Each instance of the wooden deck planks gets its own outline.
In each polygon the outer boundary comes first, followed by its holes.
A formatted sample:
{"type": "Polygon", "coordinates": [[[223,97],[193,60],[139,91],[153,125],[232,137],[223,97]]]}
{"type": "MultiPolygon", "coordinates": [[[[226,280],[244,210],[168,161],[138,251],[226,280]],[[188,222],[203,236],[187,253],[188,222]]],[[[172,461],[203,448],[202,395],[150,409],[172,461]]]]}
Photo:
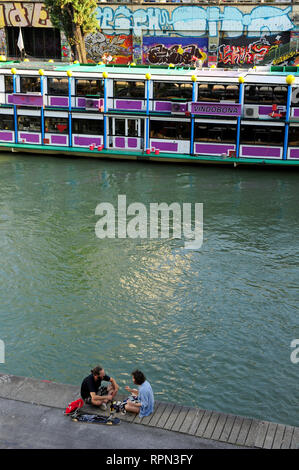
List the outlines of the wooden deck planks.
{"type": "Polygon", "coordinates": [[[211,437],[212,440],[219,440],[220,437],[225,425],[228,415],[221,413],[219,414],[219,418],[216,425],[211,437]]]}
{"type": "Polygon", "coordinates": [[[203,438],[205,438],[210,439],[216,426],[218,421],[220,417],[220,414],[216,412],[212,412],[212,414],[207,425],[205,430],[203,434],[203,438]]]}
{"type": "Polygon", "coordinates": [[[169,417],[170,416],[175,405],[173,404],[167,404],[158,421],[157,422],[156,427],[164,428],[166,422],[169,417]]]}
{"type": "MultiPolygon", "coordinates": [[[[142,418],[133,413],[127,413],[123,415],[116,413],[115,416],[119,416],[123,421],[155,427],[196,436],[199,437],[246,447],[253,447],[269,449],[299,449],[299,428],[291,426],[234,415],[196,408],[183,406],[170,403],[156,402],[154,411],[150,416],[142,418]]],[[[110,415],[110,410],[104,412],[98,408],[90,405],[84,405],[81,411],[91,414],[97,414],[110,415]]]]}
{"type": "Polygon", "coordinates": [[[289,449],[291,445],[293,435],[294,431],[294,427],[292,426],[285,426],[284,436],[283,437],[280,448],[283,449],[289,449]]]}
{"type": "Polygon", "coordinates": [[[263,448],[267,449],[271,449],[273,444],[277,428],[277,424],[271,422],[268,427],[264,442],[263,448]]]}

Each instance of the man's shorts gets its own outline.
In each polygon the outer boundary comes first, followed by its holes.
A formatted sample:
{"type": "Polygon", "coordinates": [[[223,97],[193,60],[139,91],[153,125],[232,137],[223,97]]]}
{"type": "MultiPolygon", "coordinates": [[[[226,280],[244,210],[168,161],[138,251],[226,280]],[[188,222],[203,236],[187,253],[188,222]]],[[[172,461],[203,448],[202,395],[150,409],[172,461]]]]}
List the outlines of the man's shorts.
{"type": "MultiPolygon", "coordinates": [[[[98,391],[97,394],[99,396],[104,396],[108,394],[108,390],[107,387],[103,386],[101,386],[98,391]]],[[[91,404],[91,396],[89,396],[89,397],[85,399],[85,404],[91,404]]]]}

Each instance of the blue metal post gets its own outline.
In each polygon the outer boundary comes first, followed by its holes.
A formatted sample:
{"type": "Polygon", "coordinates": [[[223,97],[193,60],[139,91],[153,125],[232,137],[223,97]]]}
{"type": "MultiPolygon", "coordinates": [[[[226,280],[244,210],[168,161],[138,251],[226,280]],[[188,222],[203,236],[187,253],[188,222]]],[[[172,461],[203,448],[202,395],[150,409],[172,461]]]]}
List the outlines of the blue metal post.
{"type": "MultiPolygon", "coordinates": [[[[241,122],[241,116],[238,116],[237,121],[237,127],[236,146],[236,158],[239,158],[240,144],[240,140],[241,122]]],[[[240,83],[239,90],[239,104],[241,104],[242,106],[243,99],[244,85],[241,81],[240,83]]]]}
{"type": "MultiPolygon", "coordinates": [[[[15,104],[14,106],[14,119],[15,137],[15,142],[17,145],[18,141],[18,130],[17,113],[17,108],[15,104]]],[[[13,93],[16,93],[16,76],[17,75],[13,74],[13,93]]]]}
{"type": "MultiPolygon", "coordinates": [[[[45,128],[44,123],[44,104],[42,105],[41,110],[41,135],[42,145],[44,145],[45,128]]],[[[40,81],[41,79],[40,85],[41,83],[41,93],[43,101],[43,103],[44,103],[44,76],[41,76],[40,81]]]]}
{"type": "Polygon", "coordinates": [[[285,130],[284,141],[283,156],[283,160],[287,160],[288,142],[289,126],[290,114],[291,106],[292,86],[290,85],[288,85],[287,100],[286,113],[285,130]]]}
{"type": "Polygon", "coordinates": [[[147,79],[146,82],[146,118],[145,137],[145,144],[146,142],[145,148],[148,149],[149,149],[149,87],[150,79],[147,79]]]}
{"type": "Polygon", "coordinates": [[[72,147],[72,115],[71,113],[72,109],[72,105],[71,101],[72,97],[72,89],[71,91],[72,85],[72,78],[70,75],[68,78],[68,95],[69,107],[68,105],[69,117],[68,121],[69,127],[69,146],[72,147]]]}
{"type": "MultiPolygon", "coordinates": [[[[195,115],[191,114],[191,127],[190,146],[190,155],[194,155],[194,124],[195,126],[194,116],[195,115]]],[[[192,98],[192,102],[195,102],[196,98],[196,80],[193,81],[192,98]]]]}
{"type": "Polygon", "coordinates": [[[106,151],[107,147],[107,117],[106,115],[108,107],[107,104],[107,78],[104,78],[104,119],[104,133],[103,140],[104,148],[106,151]]]}

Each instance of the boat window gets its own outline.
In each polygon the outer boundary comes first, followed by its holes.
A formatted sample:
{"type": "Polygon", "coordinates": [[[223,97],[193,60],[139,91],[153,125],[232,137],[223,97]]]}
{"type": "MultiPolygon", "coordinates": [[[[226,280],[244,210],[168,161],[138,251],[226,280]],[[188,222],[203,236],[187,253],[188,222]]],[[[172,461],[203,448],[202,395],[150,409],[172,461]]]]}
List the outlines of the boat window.
{"type": "Polygon", "coordinates": [[[19,116],[18,119],[18,129],[21,131],[31,131],[40,132],[41,130],[41,122],[40,117],[36,116],[31,116],[25,115],[27,116],[19,116]]]}
{"type": "Polygon", "coordinates": [[[180,140],[190,140],[190,122],[170,121],[166,121],[168,122],[163,121],[151,120],[150,123],[150,137],[153,138],[165,139],[180,140]]]}
{"type": "Polygon", "coordinates": [[[85,96],[89,95],[99,97],[103,97],[104,95],[104,84],[103,80],[81,79],[76,79],[76,95],[79,96],[85,96]]]}
{"type": "Polygon", "coordinates": [[[115,119],[115,135],[120,136],[125,136],[125,120],[123,119],[115,119]]]}
{"type": "Polygon", "coordinates": [[[0,130],[14,130],[14,119],[12,115],[10,115],[0,114],[0,130]]]}
{"type": "Polygon", "coordinates": [[[292,124],[289,128],[288,143],[289,146],[294,147],[299,147],[299,127],[297,126],[292,126],[292,124]]]}
{"type": "Polygon", "coordinates": [[[103,120],[101,119],[78,119],[74,118],[72,121],[72,130],[74,134],[100,135],[103,135],[104,131],[104,127],[103,120]]]}
{"type": "Polygon", "coordinates": [[[13,77],[11,76],[5,76],[5,92],[8,93],[13,93],[13,77]]]}
{"type": "Polygon", "coordinates": [[[287,86],[280,86],[272,85],[274,86],[256,85],[246,85],[245,88],[244,100],[244,104],[275,104],[286,105],[287,99],[287,86]]]}
{"type": "Polygon", "coordinates": [[[162,100],[179,99],[183,101],[192,101],[192,92],[193,86],[191,82],[189,83],[165,82],[160,82],[154,81],[153,88],[153,98],[156,99],[162,100]]]}
{"type": "Polygon", "coordinates": [[[68,95],[68,79],[66,78],[48,78],[48,95],[68,95]]]}
{"type": "Polygon", "coordinates": [[[196,121],[194,129],[194,137],[195,141],[211,142],[222,143],[235,143],[236,139],[236,125],[230,124],[229,125],[216,123],[197,123],[196,121]]]}
{"type": "Polygon", "coordinates": [[[239,101],[239,88],[237,85],[227,84],[203,83],[198,85],[198,95],[197,102],[228,102],[235,103],[239,101]]]}
{"type": "Polygon", "coordinates": [[[260,126],[242,125],[241,128],[240,140],[242,144],[263,145],[283,146],[284,138],[284,126],[260,126]]]}
{"type": "Polygon", "coordinates": [[[45,120],[45,132],[54,133],[67,134],[68,132],[68,120],[67,118],[55,117],[46,117],[45,120]]]}
{"type": "Polygon", "coordinates": [[[140,98],[144,99],[145,95],[145,85],[144,81],[131,81],[115,80],[114,83],[114,98],[140,98]]]}
{"type": "Polygon", "coordinates": [[[39,92],[41,91],[40,78],[41,77],[21,77],[20,80],[20,92],[23,93],[29,93],[33,92],[34,93],[39,92]]]}

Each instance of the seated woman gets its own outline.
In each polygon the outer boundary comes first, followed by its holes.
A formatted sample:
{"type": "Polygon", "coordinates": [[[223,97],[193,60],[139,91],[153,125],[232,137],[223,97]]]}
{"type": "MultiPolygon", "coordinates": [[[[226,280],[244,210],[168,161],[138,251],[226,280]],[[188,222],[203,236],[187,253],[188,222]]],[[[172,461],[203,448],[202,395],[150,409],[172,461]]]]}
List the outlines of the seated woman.
{"type": "Polygon", "coordinates": [[[138,386],[138,389],[132,389],[128,386],[124,387],[128,392],[136,396],[138,401],[134,401],[128,400],[125,406],[126,411],[138,414],[140,418],[150,415],[153,411],[154,407],[154,397],[152,389],[150,384],[142,372],[138,370],[132,371],[132,379],[134,384],[138,386]]]}

